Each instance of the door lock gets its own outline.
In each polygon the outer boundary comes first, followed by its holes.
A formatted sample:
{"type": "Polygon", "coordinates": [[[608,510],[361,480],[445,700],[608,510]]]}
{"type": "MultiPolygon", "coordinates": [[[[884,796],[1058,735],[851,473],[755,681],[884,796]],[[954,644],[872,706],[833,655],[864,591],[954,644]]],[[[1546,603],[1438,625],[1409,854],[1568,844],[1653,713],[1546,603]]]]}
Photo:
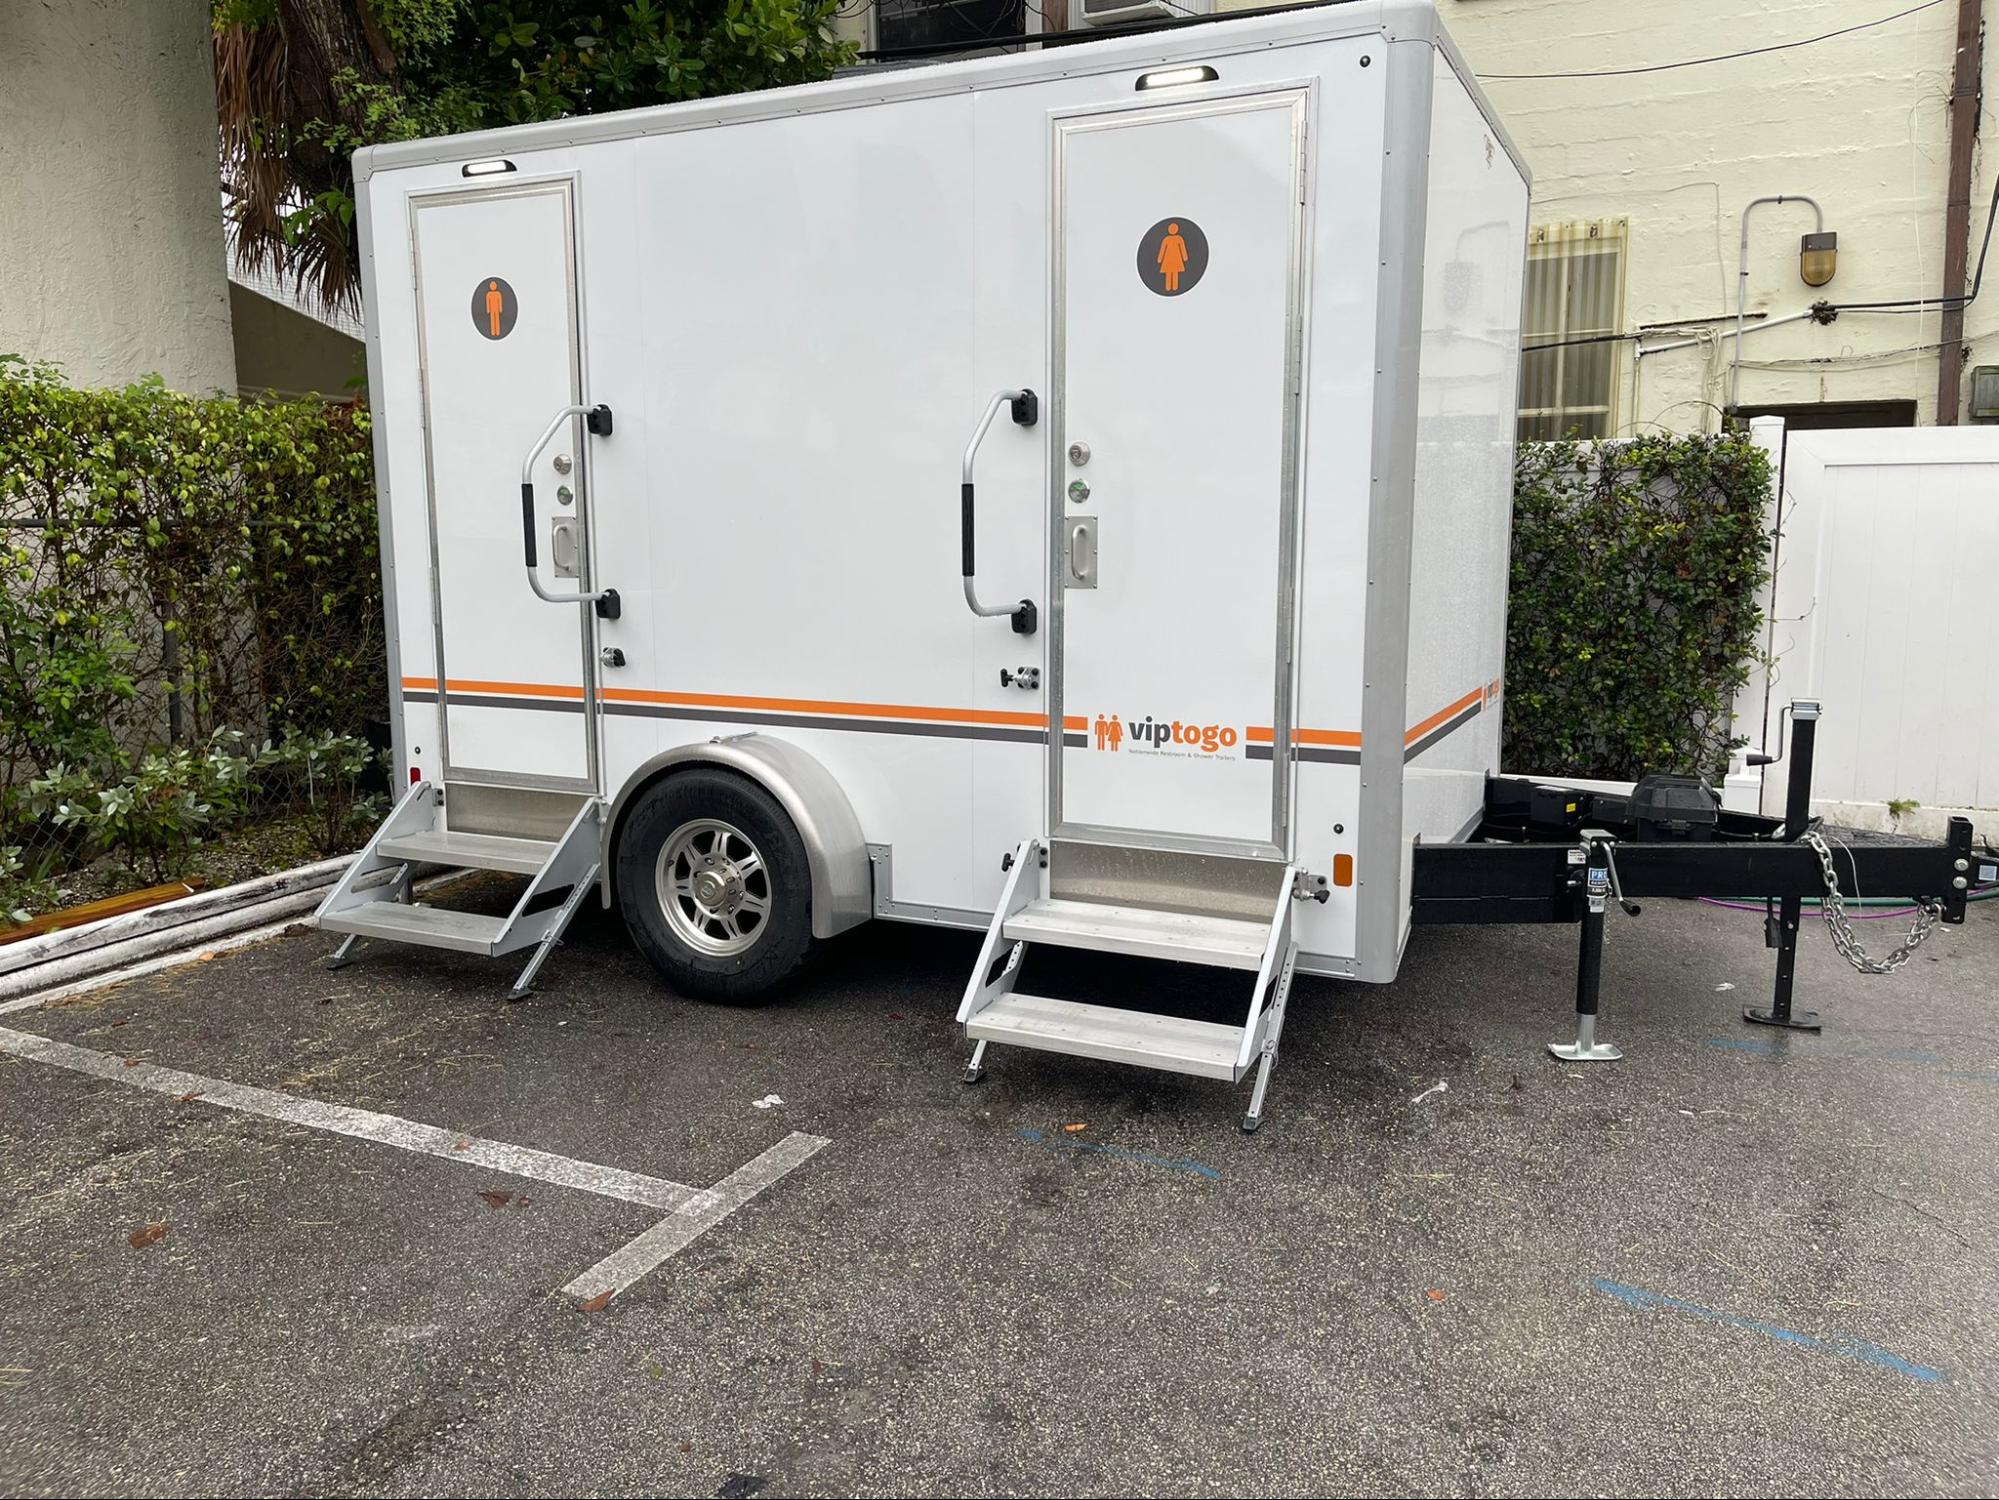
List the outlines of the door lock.
{"type": "Polygon", "coordinates": [[[614,646],[605,646],[600,649],[600,661],[602,665],[608,668],[622,667],[626,665],[626,656],[621,648],[614,646]]]}
{"type": "Polygon", "coordinates": [[[1067,451],[1070,464],[1080,467],[1085,465],[1090,461],[1091,451],[1089,446],[1086,442],[1078,441],[1070,444],[1067,451]]]}
{"type": "Polygon", "coordinates": [[[569,454],[556,454],[552,460],[552,466],[557,474],[566,475],[570,473],[573,467],[573,461],[569,454]]]}
{"type": "Polygon", "coordinates": [[[1040,668],[1036,666],[1024,666],[1011,671],[1002,667],[999,673],[999,680],[1002,687],[1011,686],[1026,690],[1038,689],[1040,682],[1040,668]]]}

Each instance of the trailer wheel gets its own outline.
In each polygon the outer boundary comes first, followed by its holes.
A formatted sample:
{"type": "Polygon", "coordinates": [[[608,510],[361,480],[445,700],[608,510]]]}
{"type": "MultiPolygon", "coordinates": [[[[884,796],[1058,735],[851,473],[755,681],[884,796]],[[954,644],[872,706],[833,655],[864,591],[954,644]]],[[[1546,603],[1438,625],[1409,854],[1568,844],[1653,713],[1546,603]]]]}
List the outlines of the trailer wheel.
{"type": "Polygon", "coordinates": [[[811,949],[810,874],[804,845],[787,814],[759,785],[727,771],[700,769],[672,775],[643,792],[629,813],[619,840],[617,883],[621,912],[640,951],[682,992],[735,1004],[758,1003],[795,971],[811,949]]]}

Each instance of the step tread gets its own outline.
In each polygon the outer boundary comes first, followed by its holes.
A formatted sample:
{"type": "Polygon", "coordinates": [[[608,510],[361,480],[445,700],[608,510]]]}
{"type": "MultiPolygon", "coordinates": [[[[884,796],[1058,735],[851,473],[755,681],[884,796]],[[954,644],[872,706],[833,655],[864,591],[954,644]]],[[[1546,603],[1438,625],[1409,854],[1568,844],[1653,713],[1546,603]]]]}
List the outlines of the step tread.
{"type": "Polygon", "coordinates": [[[1015,991],[1001,997],[969,1019],[967,1036],[1016,1046],[1108,1060],[1233,1081],[1243,1034],[1241,1027],[1038,996],[1015,991]]]}
{"type": "Polygon", "coordinates": [[[433,828],[387,838],[378,846],[378,853],[393,858],[463,868],[488,869],[529,875],[538,873],[557,849],[557,842],[433,828]]]}
{"type": "Polygon", "coordinates": [[[509,926],[508,918],[424,905],[408,905],[380,899],[321,916],[318,924],[325,930],[389,939],[417,945],[490,955],[509,926]]]}
{"type": "Polygon", "coordinates": [[[1268,923],[1245,919],[1061,898],[1045,898],[1031,903],[1005,922],[1004,935],[1011,939],[1251,970],[1260,968],[1269,934],[1268,923]]]}

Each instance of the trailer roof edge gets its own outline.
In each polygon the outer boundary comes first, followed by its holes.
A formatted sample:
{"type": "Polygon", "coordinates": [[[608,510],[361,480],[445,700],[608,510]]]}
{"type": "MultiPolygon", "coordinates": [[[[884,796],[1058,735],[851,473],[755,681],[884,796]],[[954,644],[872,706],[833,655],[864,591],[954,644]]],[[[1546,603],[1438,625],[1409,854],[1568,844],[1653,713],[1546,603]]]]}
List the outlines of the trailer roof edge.
{"type": "Polygon", "coordinates": [[[1516,166],[1531,181],[1529,169],[1439,20],[1432,0],[1341,0],[1331,3],[1217,17],[1200,25],[1122,35],[1068,47],[935,63],[809,84],[636,109],[578,116],[416,141],[377,144],[356,150],[351,161],[357,187],[382,170],[474,160],[507,152],[559,148],[861,107],[896,100],[946,96],[975,89],[1018,86],[1066,76],[1240,54],[1286,43],[1378,33],[1390,40],[1422,41],[1439,48],[1460,76],[1516,166]]]}

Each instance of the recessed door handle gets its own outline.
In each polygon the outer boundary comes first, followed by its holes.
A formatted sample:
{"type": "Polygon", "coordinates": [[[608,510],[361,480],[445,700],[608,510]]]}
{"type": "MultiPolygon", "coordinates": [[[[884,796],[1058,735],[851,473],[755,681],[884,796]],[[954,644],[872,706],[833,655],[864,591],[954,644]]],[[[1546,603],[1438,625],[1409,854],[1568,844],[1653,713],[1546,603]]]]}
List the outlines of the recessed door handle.
{"type": "Polygon", "coordinates": [[[1098,517],[1081,517],[1072,519],[1068,524],[1066,553],[1067,571],[1066,586],[1075,589],[1094,589],[1097,585],[1098,517]]]}

